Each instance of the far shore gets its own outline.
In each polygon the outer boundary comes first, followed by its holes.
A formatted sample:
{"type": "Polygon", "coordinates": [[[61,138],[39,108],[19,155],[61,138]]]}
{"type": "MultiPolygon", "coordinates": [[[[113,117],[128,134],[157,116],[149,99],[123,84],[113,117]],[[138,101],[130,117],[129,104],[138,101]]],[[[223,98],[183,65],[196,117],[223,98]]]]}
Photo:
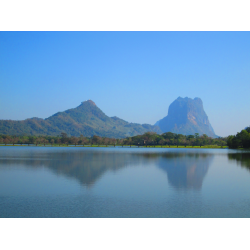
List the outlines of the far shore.
{"type": "Polygon", "coordinates": [[[227,146],[210,145],[200,146],[190,146],[164,145],[149,145],[145,146],[137,145],[93,145],[78,145],[54,144],[13,144],[0,144],[0,146],[10,146],[14,147],[18,146],[23,147],[63,147],[110,147],[129,148],[220,148],[224,149],[229,147],[227,146]]]}

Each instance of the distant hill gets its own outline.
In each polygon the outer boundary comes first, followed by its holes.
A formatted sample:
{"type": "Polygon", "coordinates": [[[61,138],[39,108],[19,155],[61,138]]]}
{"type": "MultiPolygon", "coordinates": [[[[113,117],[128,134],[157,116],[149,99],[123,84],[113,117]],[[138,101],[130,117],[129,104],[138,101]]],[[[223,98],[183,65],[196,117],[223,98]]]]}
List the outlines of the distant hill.
{"type": "Polygon", "coordinates": [[[158,133],[162,133],[159,127],[147,124],[139,124],[127,122],[117,117],[109,117],[103,113],[101,109],[99,109],[93,101],[89,100],[81,103],[78,107],[61,112],[59,112],[45,119],[37,118],[32,118],[20,121],[6,120],[0,120],[0,134],[19,135],[59,135],[63,132],[68,134],[68,136],[80,136],[81,134],[86,137],[90,137],[94,135],[113,138],[122,138],[142,134],[149,131],[158,133]]]}
{"type": "Polygon", "coordinates": [[[185,98],[178,97],[174,102],[170,104],[168,111],[168,115],[161,120],[157,121],[155,125],[159,126],[163,132],[171,132],[186,135],[193,135],[198,132],[200,135],[205,134],[211,137],[219,137],[215,133],[213,129],[203,108],[203,104],[201,98],[196,98],[192,99],[187,97],[185,98]]]}

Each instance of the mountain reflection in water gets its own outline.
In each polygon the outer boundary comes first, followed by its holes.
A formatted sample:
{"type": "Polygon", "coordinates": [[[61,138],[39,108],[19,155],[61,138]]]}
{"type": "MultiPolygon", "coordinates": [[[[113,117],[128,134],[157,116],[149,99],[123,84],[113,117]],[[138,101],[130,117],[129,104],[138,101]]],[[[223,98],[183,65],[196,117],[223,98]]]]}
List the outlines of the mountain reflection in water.
{"type": "Polygon", "coordinates": [[[106,171],[116,171],[120,169],[125,167],[130,162],[136,162],[132,154],[115,154],[98,151],[78,151],[74,152],[70,151],[61,151],[50,153],[51,152],[38,153],[15,158],[7,159],[0,159],[0,165],[4,165],[8,166],[15,164],[24,166],[30,168],[38,168],[45,167],[53,172],[58,175],[63,175],[72,178],[77,179],[82,185],[91,187],[106,171]]]}
{"type": "Polygon", "coordinates": [[[214,155],[208,154],[193,154],[189,153],[185,154],[173,154],[165,154],[160,158],[158,163],[159,167],[167,173],[169,183],[175,188],[180,189],[194,189],[198,190],[201,189],[203,180],[214,157],[214,155]]]}
{"type": "Polygon", "coordinates": [[[41,152],[37,151],[29,154],[16,155],[16,157],[6,158],[0,158],[0,166],[20,165],[34,169],[44,167],[58,175],[63,175],[78,180],[83,186],[91,187],[106,171],[117,171],[128,166],[135,167],[139,165],[144,166],[153,164],[162,170],[167,173],[169,184],[178,189],[201,189],[203,180],[206,174],[214,156],[213,154],[200,153],[156,152],[130,152],[95,150],[90,150],[86,151],[60,151],[48,152],[50,151],[41,152]]]}

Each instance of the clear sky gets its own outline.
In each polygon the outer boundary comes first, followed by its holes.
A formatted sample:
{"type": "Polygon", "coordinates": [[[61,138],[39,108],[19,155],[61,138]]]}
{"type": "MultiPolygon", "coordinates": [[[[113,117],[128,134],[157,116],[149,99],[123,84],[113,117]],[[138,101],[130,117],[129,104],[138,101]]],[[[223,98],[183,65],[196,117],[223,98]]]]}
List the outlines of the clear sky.
{"type": "Polygon", "coordinates": [[[7,119],[20,120],[33,117],[46,118],[59,111],[63,111],[78,106],[83,101],[90,99],[108,116],[117,116],[129,122],[153,124],[167,115],[169,106],[178,96],[191,98],[200,97],[203,102],[204,109],[217,135],[224,136],[235,134],[250,124],[250,32],[0,32],[0,119],[7,119]]]}

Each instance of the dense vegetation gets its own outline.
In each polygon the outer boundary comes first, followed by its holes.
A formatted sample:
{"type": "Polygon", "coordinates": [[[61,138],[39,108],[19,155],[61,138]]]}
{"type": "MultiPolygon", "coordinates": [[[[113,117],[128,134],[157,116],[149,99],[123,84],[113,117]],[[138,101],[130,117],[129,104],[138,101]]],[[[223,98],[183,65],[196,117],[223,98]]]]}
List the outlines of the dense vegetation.
{"type": "Polygon", "coordinates": [[[247,127],[239,133],[235,134],[237,135],[232,135],[228,136],[227,140],[227,144],[229,147],[230,148],[250,148],[250,127],[247,127]]]}
{"type": "Polygon", "coordinates": [[[73,145],[127,145],[146,146],[144,147],[153,146],[178,146],[176,147],[183,146],[199,146],[199,147],[203,146],[212,145],[221,147],[226,146],[226,142],[227,138],[211,138],[204,134],[200,136],[198,134],[185,136],[185,135],[168,132],[160,135],[154,132],[147,132],[142,135],[132,136],[134,137],[128,137],[124,139],[119,139],[104,137],[102,137],[95,135],[91,137],[84,137],[82,134],[80,137],[70,136],[70,137],[65,133],[61,133],[61,136],[22,136],[0,135],[0,144],[35,144],[37,145],[42,144],[73,145]]]}
{"type": "Polygon", "coordinates": [[[43,144],[72,145],[125,145],[146,146],[144,147],[153,146],[186,146],[184,147],[193,146],[206,146],[210,145],[222,147],[223,146],[229,146],[229,148],[250,148],[250,127],[248,127],[235,135],[231,135],[227,137],[213,138],[209,137],[205,134],[200,136],[197,132],[195,135],[187,135],[177,134],[170,132],[164,133],[160,135],[154,132],[147,132],[142,135],[138,135],[130,137],[119,139],[99,136],[95,135],[91,137],[85,137],[81,134],[80,137],[73,136],[69,136],[65,133],[63,133],[59,136],[39,136],[33,135],[29,136],[3,135],[5,134],[0,135],[0,144],[34,144],[39,145],[43,144]]]}
{"type": "Polygon", "coordinates": [[[148,131],[162,133],[158,126],[154,126],[147,124],[139,124],[127,122],[117,117],[109,117],[90,100],[83,102],[78,107],[61,112],[59,112],[45,119],[37,118],[26,119],[22,121],[4,120],[0,120],[0,134],[21,136],[25,134],[34,136],[47,135],[55,137],[61,134],[61,132],[66,133],[70,136],[75,136],[79,137],[81,134],[86,137],[91,137],[95,135],[103,137],[116,138],[124,138],[126,137],[144,133],[148,131]]]}
{"type": "Polygon", "coordinates": [[[204,134],[200,136],[197,132],[193,135],[188,135],[178,134],[170,132],[167,132],[160,135],[159,135],[155,133],[149,132],[142,135],[135,136],[128,138],[126,138],[126,142],[130,141],[134,145],[154,145],[181,146],[204,146],[209,145],[226,146],[226,138],[215,138],[209,137],[205,134],[204,134]]]}

